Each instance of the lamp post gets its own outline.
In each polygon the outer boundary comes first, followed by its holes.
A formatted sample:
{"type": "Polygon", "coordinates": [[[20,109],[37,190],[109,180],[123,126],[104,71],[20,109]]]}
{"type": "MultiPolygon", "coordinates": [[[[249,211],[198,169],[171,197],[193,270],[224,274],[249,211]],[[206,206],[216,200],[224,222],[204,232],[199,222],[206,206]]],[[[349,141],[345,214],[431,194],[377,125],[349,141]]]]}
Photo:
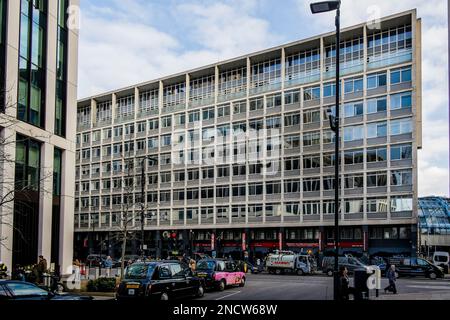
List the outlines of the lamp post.
{"type": "Polygon", "coordinates": [[[339,201],[339,161],[340,123],[340,43],[340,8],[341,0],[336,0],[334,1],[326,1],[313,3],[310,5],[312,13],[314,14],[332,11],[336,10],[335,27],[336,25],[336,110],[334,118],[330,114],[330,124],[331,128],[335,133],[335,181],[334,185],[335,191],[335,223],[334,227],[335,249],[334,280],[334,300],[339,300],[339,264],[338,266],[339,258],[339,243],[340,239],[339,228],[339,210],[340,206],[339,201]]]}
{"type": "Polygon", "coordinates": [[[144,198],[145,194],[145,187],[146,183],[145,174],[145,163],[147,159],[152,161],[156,163],[158,162],[158,159],[152,157],[146,156],[144,156],[141,161],[141,257],[143,262],[144,260],[144,243],[145,239],[144,235],[145,217],[145,202],[144,198]]]}

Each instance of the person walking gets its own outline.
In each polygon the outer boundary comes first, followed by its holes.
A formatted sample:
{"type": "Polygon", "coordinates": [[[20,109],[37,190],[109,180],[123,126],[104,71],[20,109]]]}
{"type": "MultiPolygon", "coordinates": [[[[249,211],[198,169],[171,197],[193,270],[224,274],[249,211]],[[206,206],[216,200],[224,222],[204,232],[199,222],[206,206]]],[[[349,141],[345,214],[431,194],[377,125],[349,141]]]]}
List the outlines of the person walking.
{"type": "Polygon", "coordinates": [[[43,277],[44,275],[47,271],[47,260],[41,255],[40,254],[38,264],[36,270],[37,268],[38,279],[38,283],[43,283],[43,277]]]}
{"type": "Polygon", "coordinates": [[[339,295],[342,301],[343,300],[349,300],[349,295],[352,294],[354,295],[354,288],[350,287],[350,281],[348,275],[348,269],[345,267],[341,267],[339,273],[340,288],[339,295]]]}
{"type": "Polygon", "coordinates": [[[106,270],[106,274],[108,278],[110,277],[110,273],[113,266],[113,262],[111,256],[107,256],[107,257],[104,262],[104,267],[106,270]]]}
{"type": "Polygon", "coordinates": [[[1,260],[0,263],[0,279],[6,279],[7,277],[7,272],[8,270],[6,264],[4,264],[1,260]]]}
{"type": "Polygon", "coordinates": [[[386,275],[389,281],[389,286],[387,286],[384,290],[386,294],[387,292],[388,291],[394,293],[392,294],[397,294],[396,281],[397,280],[396,273],[396,269],[395,265],[391,265],[386,275]]]}

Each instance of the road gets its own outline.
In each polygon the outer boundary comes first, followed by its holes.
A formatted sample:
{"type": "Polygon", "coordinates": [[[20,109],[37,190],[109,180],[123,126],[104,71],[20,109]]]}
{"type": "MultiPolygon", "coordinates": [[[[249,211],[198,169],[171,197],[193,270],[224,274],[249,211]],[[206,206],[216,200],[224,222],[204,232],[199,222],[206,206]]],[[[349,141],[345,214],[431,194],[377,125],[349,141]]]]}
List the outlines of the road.
{"type": "MultiPolygon", "coordinates": [[[[264,274],[258,275],[249,275],[246,284],[245,288],[230,288],[223,292],[211,291],[207,292],[202,300],[242,300],[329,300],[333,299],[333,279],[322,275],[308,276],[284,275],[279,276],[264,274]]],[[[444,279],[432,280],[421,278],[400,278],[397,283],[399,295],[394,298],[417,299],[421,298],[426,299],[432,297],[435,299],[444,298],[450,299],[450,279],[444,279]]],[[[380,299],[388,299],[394,295],[391,294],[384,294],[384,290],[380,290],[380,299]]],[[[382,279],[382,288],[386,287],[388,283],[387,279],[382,279]]]]}

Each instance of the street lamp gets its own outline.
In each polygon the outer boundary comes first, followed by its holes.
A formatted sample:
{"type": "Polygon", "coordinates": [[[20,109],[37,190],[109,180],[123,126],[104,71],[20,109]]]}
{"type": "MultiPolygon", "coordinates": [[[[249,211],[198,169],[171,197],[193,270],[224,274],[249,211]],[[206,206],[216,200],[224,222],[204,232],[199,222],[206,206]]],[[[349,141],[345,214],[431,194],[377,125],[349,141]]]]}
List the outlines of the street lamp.
{"type": "Polygon", "coordinates": [[[145,194],[145,187],[146,183],[145,174],[145,163],[147,159],[157,163],[158,159],[148,156],[144,156],[141,161],[141,254],[142,262],[144,259],[144,243],[145,239],[144,235],[145,215],[145,202],[144,198],[145,194]]]}
{"type": "Polygon", "coordinates": [[[328,1],[312,3],[310,6],[313,14],[321,13],[336,10],[335,27],[336,25],[336,111],[334,117],[330,116],[330,122],[331,128],[335,133],[335,181],[334,185],[335,191],[335,227],[334,225],[335,233],[335,254],[334,277],[334,300],[339,300],[339,268],[338,264],[339,260],[339,216],[339,162],[339,147],[340,137],[339,133],[340,125],[340,85],[339,87],[340,79],[340,8],[341,0],[336,0],[334,1],[328,1]]]}

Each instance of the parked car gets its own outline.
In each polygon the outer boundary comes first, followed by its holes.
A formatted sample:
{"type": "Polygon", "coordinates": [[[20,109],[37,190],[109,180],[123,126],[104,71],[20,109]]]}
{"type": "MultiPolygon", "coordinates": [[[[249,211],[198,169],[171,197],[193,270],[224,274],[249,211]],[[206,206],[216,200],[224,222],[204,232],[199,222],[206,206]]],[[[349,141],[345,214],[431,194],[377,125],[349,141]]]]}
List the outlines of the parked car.
{"type": "Polygon", "coordinates": [[[91,254],[87,256],[86,261],[86,265],[89,266],[96,267],[103,266],[104,262],[105,261],[107,257],[106,255],[95,254],[91,254]]]}
{"type": "Polygon", "coordinates": [[[437,266],[442,267],[445,273],[448,274],[449,270],[449,268],[450,256],[448,252],[443,252],[437,251],[435,252],[434,252],[432,260],[434,265],[437,266]]]}
{"type": "Polygon", "coordinates": [[[188,266],[178,261],[153,261],[155,262],[135,263],[127,267],[123,279],[117,288],[116,295],[116,300],[138,299],[161,300],[169,300],[190,297],[202,297],[204,293],[203,281],[194,275],[188,266]]]}
{"type": "Polygon", "coordinates": [[[395,267],[399,277],[406,276],[423,276],[431,279],[442,278],[444,277],[443,267],[436,266],[424,259],[420,258],[405,258],[400,261],[400,263],[395,267]]]}
{"type": "MultiPolygon", "coordinates": [[[[356,269],[365,268],[368,266],[362,262],[358,259],[354,257],[348,256],[340,256],[338,262],[339,268],[342,267],[346,267],[349,273],[351,274],[356,269]]],[[[334,270],[335,261],[335,257],[333,256],[328,256],[323,258],[322,263],[322,269],[323,273],[325,273],[329,276],[333,276],[334,270]]]]}
{"type": "Polygon", "coordinates": [[[225,290],[227,286],[237,286],[244,287],[246,280],[245,273],[239,270],[237,266],[234,262],[220,259],[206,259],[198,261],[196,269],[196,275],[200,278],[204,279],[206,288],[215,289],[221,291],[225,290]]]}
{"type": "Polygon", "coordinates": [[[47,300],[58,301],[79,300],[77,301],[86,300],[93,300],[93,297],[89,296],[84,296],[75,294],[63,293],[57,293],[51,292],[40,287],[32,283],[25,282],[19,281],[13,281],[5,280],[0,282],[0,301],[4,301],[15,300],[19,301],[34,300],[47,300]]]}

